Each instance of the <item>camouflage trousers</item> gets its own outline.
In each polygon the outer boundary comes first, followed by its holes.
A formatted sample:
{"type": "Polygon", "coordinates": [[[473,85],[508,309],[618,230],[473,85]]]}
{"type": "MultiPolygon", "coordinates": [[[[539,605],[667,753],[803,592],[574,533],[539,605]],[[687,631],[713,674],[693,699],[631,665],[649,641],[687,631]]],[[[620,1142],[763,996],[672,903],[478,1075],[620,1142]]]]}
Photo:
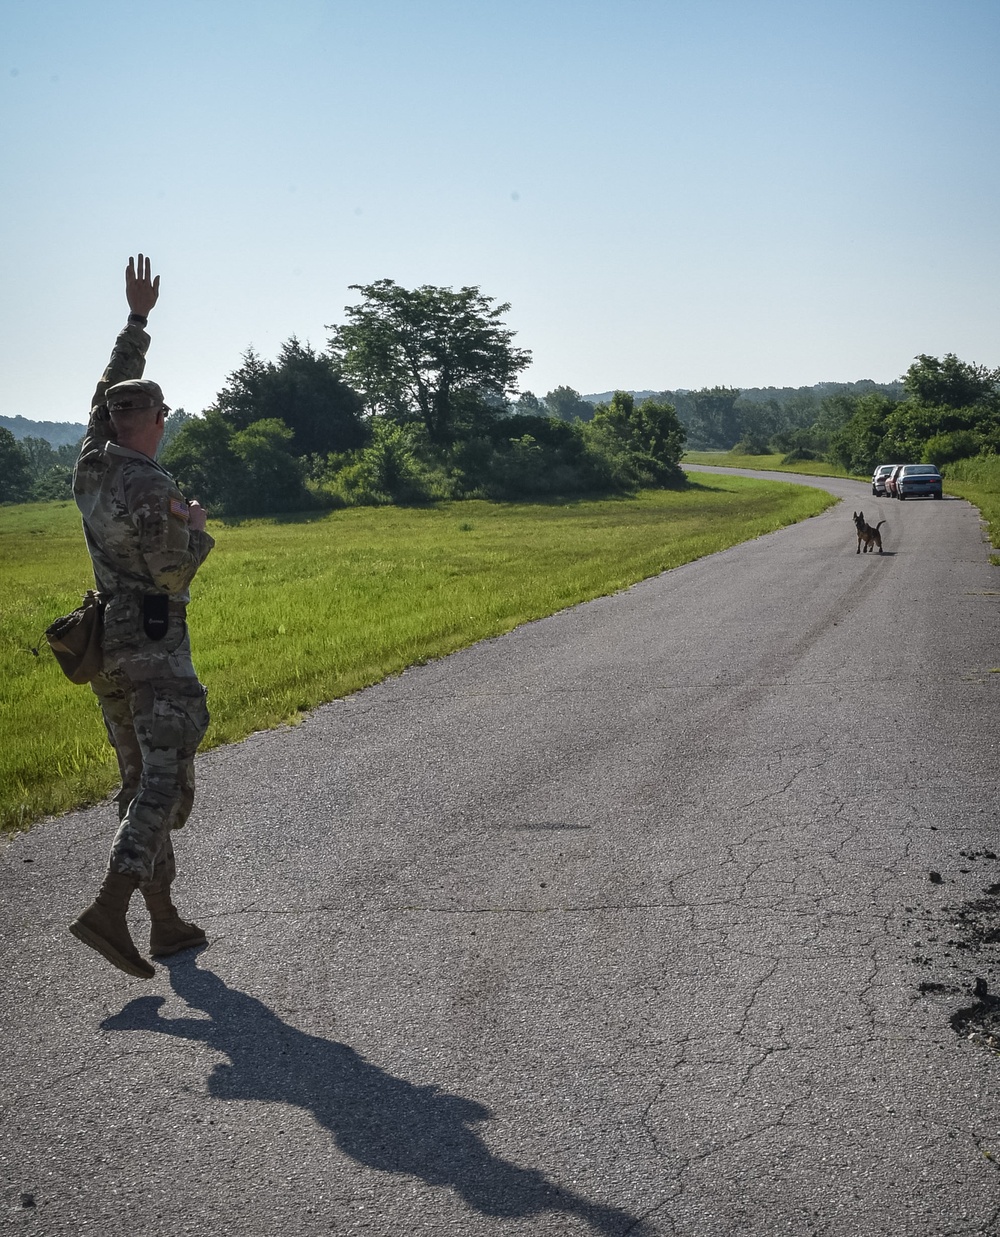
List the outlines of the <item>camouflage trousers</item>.
{"type": "Polygon", "coordinates": [[[194,757],[209,724],[205,692],[192,666],[187,632],[175,649],[157,649],[146,641],[140,649],[105,649],[103,671],[91,684],[100,703],[108,735],[117,756],[121,779],[117,800],[120,824],[111,849],[109,869],[137,876],[144,887],[160,889],[172,883],[175,872],[171,831],[184,826],[192,808],[195,788],[194,757]]]}

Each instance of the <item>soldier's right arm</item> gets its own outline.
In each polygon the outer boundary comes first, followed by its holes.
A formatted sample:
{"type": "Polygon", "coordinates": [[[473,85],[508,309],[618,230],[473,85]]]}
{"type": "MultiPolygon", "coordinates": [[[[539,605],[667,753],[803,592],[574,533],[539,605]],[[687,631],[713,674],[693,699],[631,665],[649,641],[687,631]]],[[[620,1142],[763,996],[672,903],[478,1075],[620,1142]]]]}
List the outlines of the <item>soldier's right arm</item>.
{"type": "Polygon", "coordinates": [[[91,401],[91,409],[87,432],[81,448],[80,457],[95,449],[99,450],[115,435],[103,397],[107,389],[116,383],[142,377],[150,338],[144,329],[145,320],[158,299],[159,277],[151,278],[150,261],[140,253],[137,259],[130,258],[125,274],[126,296],[130,311],[129,322],[118,336],[108,364],[98,383],[91,401]]]}
{"type": "Polygon", "coordinates": [[[105,443],[115,436],[107,408],[103,397],[108,388],[118,382],[141,378],[145,368],[145,355],[150,343],[150,336],[137,324],[129,323],[118,335],[108,364],[94,392],[87,432],[80,451],[81,456],[94,449],[102,449],[105,443]]]}

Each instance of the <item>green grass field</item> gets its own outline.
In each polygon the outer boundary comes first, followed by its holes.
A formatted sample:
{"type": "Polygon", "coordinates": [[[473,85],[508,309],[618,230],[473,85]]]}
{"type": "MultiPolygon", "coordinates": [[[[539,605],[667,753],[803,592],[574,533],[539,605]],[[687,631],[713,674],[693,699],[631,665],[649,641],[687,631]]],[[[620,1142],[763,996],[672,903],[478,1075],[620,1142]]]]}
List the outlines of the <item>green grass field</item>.
{"type": "MultiPolygon", "coordinates": [[[[210,527],[218,543],[194,583],[191,617],[195,664],[209,690],[213,721],[204,747],[240,740],[253,731],[295,721],[302,713],[402,670],[586,599],[616,591],[644,578],[818,513],[835,501],[819,490],[703,474],[685,491],[650,491],[632,499],[533,505],[462,502],[417,509],[355,508],[298,520],[258,520],[210,527]]],[[[6,731],[0,754],[0,827],[9,830],[105,796],[116,783],[116,768],[91,690],[68,683],[43,642],[40,658],[30,652],[52,618],[73,608],[92,581],[76,508],[67,502],[0,507],[0,569],[4,583],[0,628],[0,701],[6,731]]]]}
{"type": "Polygon", "coordinates": [[[756,455],[743,455],[732,452],[712,451],[686,451],[683,458],[682,465],[687,463],[737,468],[790,472],[804,475],[846,477],[851,476],[840,466],[825,460],[801,460],[786,464],[782,462],[785,457],[780,454],[756,455]]]}

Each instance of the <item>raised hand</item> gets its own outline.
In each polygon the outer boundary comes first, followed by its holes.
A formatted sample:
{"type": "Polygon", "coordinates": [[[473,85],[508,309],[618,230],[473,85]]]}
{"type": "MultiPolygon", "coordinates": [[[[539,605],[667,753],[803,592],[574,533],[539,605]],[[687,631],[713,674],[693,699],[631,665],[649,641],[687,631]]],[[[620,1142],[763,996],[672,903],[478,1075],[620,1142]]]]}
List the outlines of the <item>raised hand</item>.
{"type": "Polygon", "coordinates": [[[135,259],[130,257],[125,276],[127,301],[131,312],[147,317],[157,301],[159,288],[159,275],[151,280],[150,267],[150,260],[139,253],[135,259]]]}

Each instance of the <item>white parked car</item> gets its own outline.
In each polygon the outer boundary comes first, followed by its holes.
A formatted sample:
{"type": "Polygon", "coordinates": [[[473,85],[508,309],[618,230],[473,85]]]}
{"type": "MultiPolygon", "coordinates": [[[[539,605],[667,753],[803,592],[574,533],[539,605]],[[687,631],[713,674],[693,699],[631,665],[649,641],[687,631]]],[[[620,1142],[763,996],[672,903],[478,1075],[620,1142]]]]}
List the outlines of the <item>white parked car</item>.
{"type": "Polygon", "coordinates": [[[872,478],[872,494],[876,497],[886,497],[885,482],[888,476],[896,466],[892,464],[880,464],[875,469],[872,478]]]}

